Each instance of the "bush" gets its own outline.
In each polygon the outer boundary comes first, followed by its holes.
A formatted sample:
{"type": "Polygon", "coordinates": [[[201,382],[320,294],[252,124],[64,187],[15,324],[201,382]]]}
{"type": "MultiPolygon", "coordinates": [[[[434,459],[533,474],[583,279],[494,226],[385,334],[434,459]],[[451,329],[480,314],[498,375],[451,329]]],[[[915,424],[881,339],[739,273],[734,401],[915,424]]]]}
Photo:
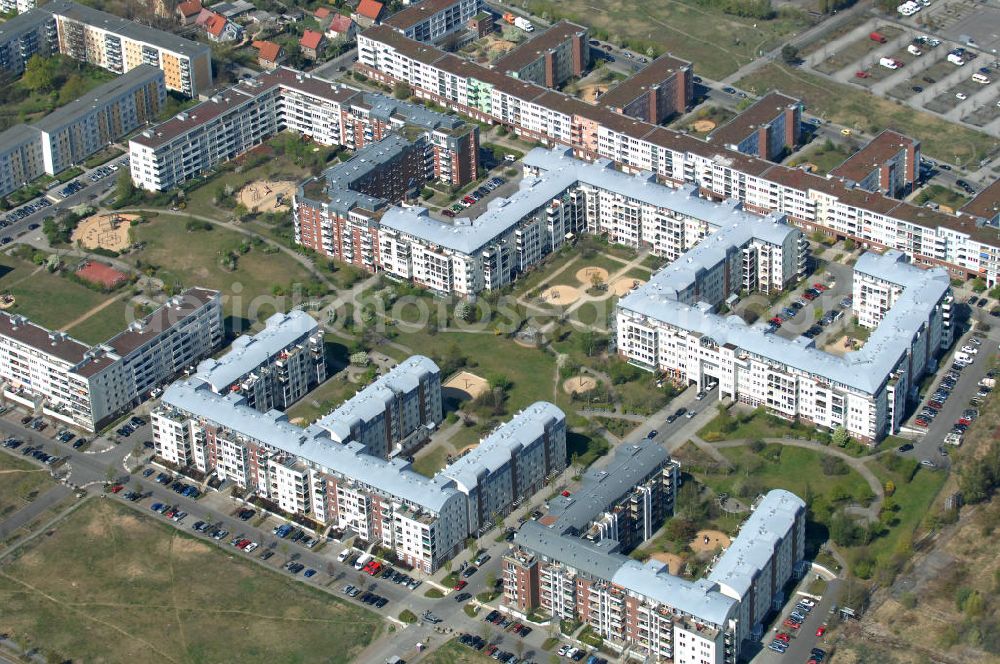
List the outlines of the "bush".
{"type": "Polygon", "coordinates": [[[408,609],[404,609],[398,616],[399,620],[407,624],[411,624],[417,622],[417,616],[413,612],[408,609]]]}
{"type": "Polygon", "coordinates": [[[441,599],[444,595],[440,590],[436,588],[429,588],[424,594],[425,597],[435,599],[441,599]]]}
{"type": "Polygon", "coordinates": [[[206,221],[190,218],[185,225],[185,229],[189,232],[206,231],[210,231],[214,228],[212,224],[206,221]]]}

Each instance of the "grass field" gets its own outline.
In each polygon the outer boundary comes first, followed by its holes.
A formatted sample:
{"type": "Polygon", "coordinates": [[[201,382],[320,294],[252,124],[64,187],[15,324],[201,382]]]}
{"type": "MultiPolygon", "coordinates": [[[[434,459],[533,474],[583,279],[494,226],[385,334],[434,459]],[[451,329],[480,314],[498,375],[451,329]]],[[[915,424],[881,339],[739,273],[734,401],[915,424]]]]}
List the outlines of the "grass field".
{"type": "Polygon", "coordinates": [[[655,45],[660,52],[670,52],[674,55],[694,62],[697,73],[715,79],[723,78],[760,55],[778,46],[807,25],[804,13],[794,12],[769,20],[732,16],[715,9],[681,1],[668,3],[655,0],[640,0],[629,2],[623,0],[595,3],[584,0],[530,0],[525,7],[535,15],[547,14],[551,18],[566,18],[592,27],[618,41],[625,41],[644,51],[647,44],[655,45]]]}
{"type": "Polygon", "coordinates": [[[20,259],[0,254],[0,292],[9,292],[15,296],[15,305],[7,312],[23,314],[35,322],[51,329],[58,329],[105,301],[109,296],[89,289],[20,259]]]}
{"type": "Polygon", "coordinates": [[[464,646],[456,640],[451,640],[422,660],[426,664],[488,664],[494,661],[489,657],[471,648],[464,646]]]}
{"type": "Polygon", "coordinates": [[[963,206],[968,202],[968,198],[960,194],[956,191],[940,185],[935,184],[927,186],[920,190],[913,200],[916,204],[921,205],[929,201],[957,210],[963,206]]]}
{"type": "Polygon", "coordinates": [[[778,90],[791,96],[801,98],[809,111],[826,119],[873,135],[886,128],[891,128],[920,139],[925,156],[961,165],[977,162],[997,149],[998,141],[986,135],[914,110],[906,106],[876,97],[862,90],[774,63],[766,66],[738,82],[737,86],[757,94],[763,94],[770,90],[778,90]]]}
{"type": "Polygon", "coordinates": [[[50,537],[37,540],[0,569],[0,631],[8,633],[23,646],[36,646],[48,661],[125,662],[153,661],[175,664],[194,662],[349,662],[381,631],[379,618],[301,583],[257,567],[111,501],[93,500],[69,516],[50,537]]]}
{"type": "Polygon", "coordinates": [[[929,511],[934,500],[939,493],[947,478],[947,473],[919,468],[910,482],[906,482],[900,475],[887,469],[879,463],[869,462],[867,465],[884,485],[888,480],[892,480],[896,487],[891,499],[899,508],[895,515],[895,522],[885,535],[876,539],[869,545],[867,553],[876,558],[893,553],[899,547],[906,537],[911,536],[929,511]]]}
{"type": "Polygon", "coordinates": [[[222,291],[224,307],[227,314],[234,314],[253,319],[269,315],[277,308],[288,309],[292,303],[290,297],[272,298],[273,287],[278,286],[287,289],[291,283],[307,283],[312,277],[302,265],[284,253],[265,254],[262,246],[255,246],[246,253],[239,256],[236,269],[231,271],[222,265],[224,255],[239,248],[247,239],[243,234],[214,226],[209,230],[187,231],[187,216],[162,213],[157,217],[132,229],[137,241],[146,243],[142,250],[129,255],[129,260],[142,262],[155,266],[157,275],[168,284],[175,284],[185,287],[197,285],[222,291]],[[239,296],[238,308],[232,296],[239,296]]]}
{"type": "Polygon", "coordinates": [[[47,470],[7,454],[0,454],[0,519],[24,506],[38,494],[54,484],[47,470]]]}
{"type": "Polygon", "coordinates": [[[358,390],[360,386],[340,378],[329,379],[287,410],[288,417],[292,419],[301,418],[309,423],[330,412],[342,403],[354,395],[358,390]]]}
{"type": "Polygon", "coordinates": [[[820,174],[826,174],[844,162],[854,152],[844,146],[825,142],[823,142],[797,156],[790,166],[811,163],[816,167],[816,172],[820,174]]]}
{"type": "Polygon", "coordinates": [[[95,344],[103,342],[125,329],[129,322],[144,314],[144,311],[140,311],[130,304],[130,298],[123,297],[100,311],[67,330],[68,334],[86,343],[95,344]]]}
{"type": "Polygon", "coordinates": [[[438,446],[416,458],[413,464],[413,470],[427,477],[432,477],[435,473],[446,465],[446,458],[449,451],[443,446],[438,446]]]}

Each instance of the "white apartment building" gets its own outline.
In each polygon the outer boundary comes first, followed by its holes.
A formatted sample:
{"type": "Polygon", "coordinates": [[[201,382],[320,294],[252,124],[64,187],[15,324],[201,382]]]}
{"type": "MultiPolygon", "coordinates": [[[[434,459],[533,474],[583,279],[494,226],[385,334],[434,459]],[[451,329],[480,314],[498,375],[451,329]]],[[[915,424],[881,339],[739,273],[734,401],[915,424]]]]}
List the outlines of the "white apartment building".
{"type": "Polygon", "coordinates": [[[466,27],[470,19],[480,12],[483,5],[482,0],[424,0],[404,8],[382,22],[410,38],[422,42],[433,42],[466,27]]]}
{"type": "Polygon", "coordinates": [[[1000,244],[981,218],[974,215],[951,215],[922,208],[854,187],[847,183],[779,165],[619,114],[599,103],[589,104],[560,93],[509,77],[423,43],[416,42],[385,26],[376,26],[358,35],[358,67],[381,82],[404,81],[414,87],[415,94],[486,122],[502,122],[530,140],[569,146],[582,158],[609,158],[628,172],[650,171],[668,184],[692,184],[711,197],[737,200],[754,212],[786,214],[797,225],[853,239],[867,247],[901,250],[918,263],[945,266],[957,277],[980,276],[992,287],[1000,278],[1000,244]]]}
{"type": "Polygon", "coordinates": [[[797,418],[831,429],[844,426],[853,437],[872,443],[897,430],[922,375],[926,372],[933,357],[951,343],[949,278],[941,269],[923,269],[907,264],[901,252],[863,255],[856,265],[863,311],[886,306],[869,300],[865,285],[882,279],[901,287],[893,308],[883,309],[881,322],[861,349],[837,357],[816,347],[813,341],[802,337],[792,340],[770,333],[763,325],[749,326],[738,317],[714,314],[722,296],[734,290],[702,287],[703,280],[712,278],[719,253],[737,246],[723,235],[712,236],[618,302],[616,333],[618,352],[630,362],[655,370],[663,370],[678,381],[702,386],[718,381],[720,394],[753,406],[764,406],[768,411],[788,419],[797,418]]]}
{"type": "MultiPolygon", "coordinates": [[[[283,413],[273,410],[264,413],[249,406],[246,396],[233,392],[217,394],[206,381],[194,379],[176,382],[165,391],[160,407],[152,414],[155,449],[161,458],[233,481],[291,513],[307,516],[319,524],[354,530],[363,539],[388,546],[402,560],[430,573],[462,549],[470,533],[469,511],[477,504],[444,470],[432,479],[418,475],[400,456],[389,461],[358,440],[335,440],[330,432],[340,428],[326,416],[324,427],[317,424],[302,428],[291,424],[283,413]]],[[[565,463],[565,416],[552,404],[536,404],[516,415],[497,441],[513,436],[524,437],[523,452],[503,443],[510,455],[508,464],[519,464],[529,475],[514,485],[523,491],[533,490],[535,474],[545,473],[546,464],[565,463]],[[538,451],[563,454],[561,459],[536,457],[538,451]]],[[[408,370],[391,377],[396,388],[405,383],[410,394],[437,391],[437,396],[421,394],[420,407],[435,402],[440,410],[440,385],[436,375],[422,384],[415,372],[430,360],[416,357],[408,370]]],[[[465,465],[461,470],[473,473],[485,485],[491,483],[492,466],[484,462],[481,471],[465,465]]],[[[370,386],[364,391],[380,392],[385,386],[370,386]]]]}
{"type": "Polygon", "coordinates": [[[564,413],[553,404],[545,402],[536,402],[482,439],[477,447],[442,470],[436,477],[453,481],[456,489],[466,495],[468,502],[469,533],[475,533],[490,526],[497,517],[504,517],[524,500],[545,486],[546,481],[566,468],[566,426],[564,413]]]}
{"type": "Polygon", "coordinates": [[[54,17],[57,25],[59,52],[122,75],[143,63],[163,70],[166,88],[194,98],[212,86],[211,51],[208,46],[67,0],[53,0],[38,10],[54,17]]]}
{"type": "Polygon", "coordinates": [[[358,442],[373,456],[386,458],[400,454],[417,442],[422,442],[443,419],[440,371],[435,363],[426,356],[410,356],[327,415],[316,421],[316,426],[326,430],[334,441],[342,443],[358,442]]]}
{"type": "Polygon", "coordinates": [[[45,329],[20,316],[0,312],[0,376],[4,397],[33,409],[40,405],[46,415],[92,432],[147,399],[151,390],[211,353],[222,340],[222,318],[219,292],[194,287],[173,298],[147,317],[129,324],[127,329],[104,343],[90,347],[62,333],[45,329]]]}
{"type": "Polygon", "coordinates": [[[229,351],[218,358],[208,358],[199,364],[194,378],[208,383],[213,391],[219,394],[236,392],[247,397],[247,405],[263,412],[286,409],[326,379],[327,375],[324,347],[324,335],[315,319],[299,309],[285,313],[275,313],[266,320],[264,329],[253,335],[242,335],[234,340],[229,351]]]}

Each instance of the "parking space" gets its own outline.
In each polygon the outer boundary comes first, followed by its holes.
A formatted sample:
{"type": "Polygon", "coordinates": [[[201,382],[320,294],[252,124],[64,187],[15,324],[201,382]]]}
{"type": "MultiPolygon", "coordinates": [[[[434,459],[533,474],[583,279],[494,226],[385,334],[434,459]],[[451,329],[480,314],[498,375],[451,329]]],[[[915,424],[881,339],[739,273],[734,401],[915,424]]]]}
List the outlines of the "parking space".
{"type": "MultiPolygon", "coordinates": [[[[883,42],[875,40],[868,34],[843,46],[823,61],[813,68],[824,74],[832,74],[856,63],[862,62],[883,45],[883,42]]],[[[902,29],[896,26],[888,24],[878,25],[874,32],[885,38],[887,43],[902,34],[902,29]]]]}
{"type": "Polygon", "coordinates": [[[455,201],[451,206],[442,209],[442,215],[446,217],[475,217],[482,213],[487,208],[489,201],[502,196],[508,196],[517,190],[517,182],[512,182],[507,178],[497,175],[493,175],[486,179],[476,188],[455,201]]]}

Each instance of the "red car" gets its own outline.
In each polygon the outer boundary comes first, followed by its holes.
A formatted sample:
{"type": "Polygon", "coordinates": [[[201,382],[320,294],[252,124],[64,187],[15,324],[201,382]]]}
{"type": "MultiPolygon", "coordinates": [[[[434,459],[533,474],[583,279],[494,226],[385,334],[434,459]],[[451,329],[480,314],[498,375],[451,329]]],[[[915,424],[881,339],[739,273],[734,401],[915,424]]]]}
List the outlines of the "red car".
{"type": "Polygon", "coordinates": [[[776,634],[775,639],[786,643],[790,642],[790,638],[791,638],[789,634],[784,632],[776,634]]]}
{"type": "Polygon", "coordinates": [[[816,637],[821,637],[825,634],[826,628],[826,626],[820,626],[816,631],[816,637]]]}
{"type": "Polygon", "coordinates": [[[815,299],[817,296],[809,292],[804,292],[803,295],[804,298],[811,301],[815,299]]]}
{"type": "Polygon", "coordinates": [[[115,485],[111,487],[111,492],[115,494],[119,493],[123,490],[124,486],[120,484],[115,485]]]}
{"type": "Polygon", "coordinates": [[[854,76],[860,79],[865,79],[870,77],[870,73],[866,71],[857,71],[854,76]]]}
{"type": "Polygon", "coordinates": [[[463,589],[468,585],[466,580],[460,580],[454,585],[454,590],[459,591],[463,589]]]}
{"type": "Polygon", "coordinates": [[[565,490],[561,492],[561,495],[564,497],[568,497],[571,495],[569,491],[567,490],[565,490]]]}
{"type": "Polygon", "coordinates": [[[442,209],[442,214],[447,217],[451,218],[455,217],[455,213],[449,209],[444,209],[443,211],[442,209]]]}
{"type": "Polygon", "coordinates": [[[783,626],[795,630],[799,630],[800,624],[793,621],[789,619],[787,619],[783,622],[783,626]]]}
{"type": "Polygon", "coordinates": [[[822,292],[828,290],[828,286],[825,285],[820,283],[815,283],[814,285],[813,283],[813,288],[822,292]]]}

